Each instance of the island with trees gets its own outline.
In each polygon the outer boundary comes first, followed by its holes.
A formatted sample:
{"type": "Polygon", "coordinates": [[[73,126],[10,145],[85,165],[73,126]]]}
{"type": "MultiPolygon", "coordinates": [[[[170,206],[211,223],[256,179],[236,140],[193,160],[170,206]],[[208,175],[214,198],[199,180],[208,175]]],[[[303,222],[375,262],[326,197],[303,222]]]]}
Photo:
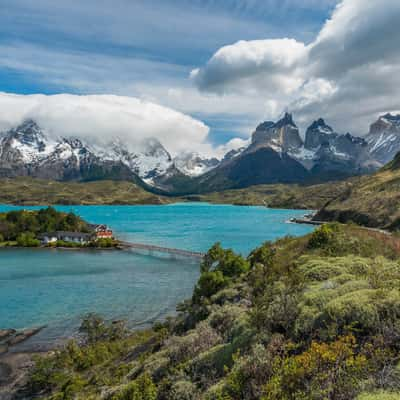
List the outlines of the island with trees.
{"type": "Polygon", "coordinates": [[[51,248],[55,247],[70,248],[114,248],[118,247],[118,242],[114,238],[111,231],[107,226],[90,224],[72,212],[67,213],[58,211],[52,207],[48,207],[37,210],[16,210],[0,213],[0,247],[44,247],[51,248]]]}

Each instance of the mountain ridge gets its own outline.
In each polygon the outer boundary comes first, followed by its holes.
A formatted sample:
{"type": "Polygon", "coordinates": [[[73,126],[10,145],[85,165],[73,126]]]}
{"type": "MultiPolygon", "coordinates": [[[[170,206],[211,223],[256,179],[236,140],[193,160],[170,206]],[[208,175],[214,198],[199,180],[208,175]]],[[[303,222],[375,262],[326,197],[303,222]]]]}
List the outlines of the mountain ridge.
{"type": "Polygon", "coordinates": [[[382,166],[390,154],[400,149],[400,115],[385,114],[372,124],[369,133],[365,138],[337,132],[321,118],[313,121],[307,129],[303,140],[292,114],[286,113],[277,122],[265,121],[258,125],[252,135],[250,144],[246,147],[228,152],[222,159],[206,158],[195,152],[182,153],[173,158],[167,149],[155,138],[149,138],[134,151],[129,150],[120,138],[106,145],[90,145],[78,137],[49,138],[32,118],[0,135],[0,177],[28,176],[63,181],[71,180],[86,181],[103,179],[132,180],[149,191],[168,194],[191,194],[245,187],[258,184],[291,183],[316,183],[374,172],[382,166]]]}

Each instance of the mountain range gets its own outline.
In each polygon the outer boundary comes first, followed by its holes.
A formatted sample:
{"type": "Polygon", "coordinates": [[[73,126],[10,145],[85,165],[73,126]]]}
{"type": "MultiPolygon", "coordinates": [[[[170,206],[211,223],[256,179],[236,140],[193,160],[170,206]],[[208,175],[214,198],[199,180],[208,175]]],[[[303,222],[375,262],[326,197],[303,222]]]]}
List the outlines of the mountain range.
{"type": "Polygon", "coordinates": [[[132,180],[149,189],[178,194],[197,193],[234,188],[242,188],[252,185],[270,183],[307,183],[320,182],[373,172],[392,159],[400,149],[400,115],[385,114],[371,125],[369,133],[363,138],[351,135],[338,133],[321,118],[313,122],[307,129],[303,140],[291,114],[287,113],[278,122],[266,121],[260,124],[253,133],[249,146],[228,152],[221,160],[214,158],[205,158],[196,153],[183,153],[173,158],[166,148],[155,137],[144,141],[134,151],[128,150],[126,144],[119,139],[102,146],[90,144],[79,138],[50,136],[32,119],[0,134],[0,177],[28,176],[61,181],[89,181],[105,179],[132,180]]]}

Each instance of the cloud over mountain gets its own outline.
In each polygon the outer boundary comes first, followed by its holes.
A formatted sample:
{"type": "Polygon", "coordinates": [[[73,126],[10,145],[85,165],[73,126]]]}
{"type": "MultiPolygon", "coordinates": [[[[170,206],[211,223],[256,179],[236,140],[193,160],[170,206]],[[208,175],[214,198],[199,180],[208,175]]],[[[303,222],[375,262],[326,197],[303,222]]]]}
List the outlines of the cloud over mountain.
{"type": "Polygon", "coordinates": [[[400,109],[400,49],[398,45],[400,34],[400,2],[396,0],[341,0],[314,40],[308,44],[291,39],[275,39],[244,41],[220,48],[204,66],[193,71],[191,77],[200,90],[224,94],[237,93],[256,95],[265,101],[272,101],[280,111],[287,106],[296,113],[300,123],[322,115],[328,118],[341,128],[352,129],[362,134],[372,116],[385,111],[400,109]]]}
{"type": "Polygon", "coordinates": [[[49,95],[20,95],[4,93],[0,93],[0,132],[20,124],[25,119],[33,119],[50,135],[70,137],[79,137],[93,143],[105,144],[117,138],[122,139],[128,148],[140,145],[143,139],[155,137],[163,143],[167,144],[172,153],[177,153],[183,150],[202,150],[206,152],[210,147],[206,141],[209,129],[205,124],[189,116],[162,106],[135,98],[111,95],[73,95],[69,94],[49,95]]]}

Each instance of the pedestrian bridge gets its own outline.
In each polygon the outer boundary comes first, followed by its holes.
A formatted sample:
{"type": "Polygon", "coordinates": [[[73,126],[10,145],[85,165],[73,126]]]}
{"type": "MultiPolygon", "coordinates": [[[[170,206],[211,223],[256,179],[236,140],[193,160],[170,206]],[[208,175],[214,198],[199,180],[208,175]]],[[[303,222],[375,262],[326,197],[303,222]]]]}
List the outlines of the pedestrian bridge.
{"type": "Polygon", "coordinates": [[[173,248],[159,246],[147,244],[137,243],[132,242],[120,241],[120,245],[124,248],[129,249],[133,249],[137,250],[146,251],[150,253],[163,253],[181,257],[185,257],[190,258],[197,259],[201,260],[205,255],[205,253],[191,251],[173,248]]]}

